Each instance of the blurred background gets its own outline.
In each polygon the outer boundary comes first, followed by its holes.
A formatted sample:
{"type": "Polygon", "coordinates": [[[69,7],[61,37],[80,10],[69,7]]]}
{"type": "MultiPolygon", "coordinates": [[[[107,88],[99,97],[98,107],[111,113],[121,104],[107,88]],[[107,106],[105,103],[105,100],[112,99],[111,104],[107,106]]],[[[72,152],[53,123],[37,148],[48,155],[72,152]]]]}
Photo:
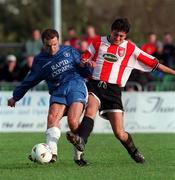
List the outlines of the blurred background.
{"type": "MultiPolygon", "coordinates": [[[[146,34],[152,31],[156,33],[160,39],[166,31],[173,33],[173,37],[175,34],[173,24],[175,20],[175,14],[173,13],[175,6],[175,0],[125,0],[127,1],[119,0],[107,0],[95,0],[97,1],[89,0],[62,0],[61,3],[62,25],[63,38],[66,38],[68,28],[72,26],[76,27],[77,32],[79,36],[81,36],[86,27],[88,23],[95,25],[97,32],[103,35],[109,32],[110,27],[109,26],[114,19],[118,17],[127,17],[132,24],[132,28],[130,33],[130,37],[140,44],[146,40],[146,34]]],[[[48,0],[44,2],[41,0],[33,1],[35,0],[0,0],[0,9],[1,13],[0,20],[0,42],[24,42],[28,38],[30,33],[32,29],[37,28],[41,30],[47,27],[51,27],[53,24],[52,18],[53,6],[53,0],[48,0]]]]}

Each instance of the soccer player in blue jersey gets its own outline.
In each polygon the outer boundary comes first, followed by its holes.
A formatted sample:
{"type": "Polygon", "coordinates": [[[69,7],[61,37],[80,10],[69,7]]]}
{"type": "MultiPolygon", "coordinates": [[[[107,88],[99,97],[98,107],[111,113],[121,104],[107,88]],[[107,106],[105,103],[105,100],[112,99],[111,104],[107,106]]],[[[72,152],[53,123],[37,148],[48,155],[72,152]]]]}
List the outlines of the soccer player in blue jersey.
{"type": "MultiPolygon", "coordinates": [[[[83,111],[85,104],[87,101],[87,89],[85,84],[84,79],[80,74],[80,55],[78,51],[71,47],[67,46],[59,45],[59,35],[57,31],[53,29],[47,29],[43,31],[42,36],[43,48],[39,55],[35,56],[31,71],[24,79],[19,86],[17,86],[13,92],[13,96],[8,100],[8,106],[15,107],[16,102],[20,100],[30,88],[32,88],[43,80],[45,80],[48,86],[50,97],[50,105],[48,113],[47,122],[46,138],[46,142],[50,147],[52,151],[53,155],[51,162],[55,162],[57,159],[57,144],[61,134],[60,127],[60,121],[63,116],[67,115],[68,124],[71,131],[75,133],[77,132],[80,117],[83,111]]],[[[28,158],[32,160],[30,155],[28,158]]],[[[83,159],[79,159],[79,160],[83,161],[83,159]]]]}

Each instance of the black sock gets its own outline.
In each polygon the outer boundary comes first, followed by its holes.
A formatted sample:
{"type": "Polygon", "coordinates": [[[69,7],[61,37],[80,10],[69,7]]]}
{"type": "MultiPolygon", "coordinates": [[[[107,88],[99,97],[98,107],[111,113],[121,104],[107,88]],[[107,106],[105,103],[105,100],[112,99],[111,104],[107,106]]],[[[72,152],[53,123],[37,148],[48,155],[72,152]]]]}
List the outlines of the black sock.
{"type": "Polygon", "coordinates": [[[120,141],[122,144],[126,149],[131,156],[133,156],[137,150],[137,149],[134,144],[134,143],[130,134],[128,132],[128,138],[126,142],[120,140],[120,141]]]}
{"type": "Polygon", "coordinates": [[[88,137],[89,137],[91,132],[92,132],[94,125],[94,121],[93,119],[86,116],[84,116],[82,121],[81,122],[81,123],[78,129],[78,135],[83,138],[84,142],[87,143],[88,137]]]}

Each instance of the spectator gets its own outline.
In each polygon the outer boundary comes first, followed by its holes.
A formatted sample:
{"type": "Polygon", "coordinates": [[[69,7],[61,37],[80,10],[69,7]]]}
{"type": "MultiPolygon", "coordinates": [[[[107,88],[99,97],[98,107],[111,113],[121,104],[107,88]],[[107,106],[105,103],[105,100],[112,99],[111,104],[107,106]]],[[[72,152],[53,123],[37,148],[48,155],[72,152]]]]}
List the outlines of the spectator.
{"type": "Polygon", "coordinates": [[[87,41],[88,42],[88,46],[92,41],[93,39],[98,37],[100,36],[96,34],[96,31],[94,26],[89,24],[86,28],[86,30],[85,34],[82,39],[87,41]]]}
{"type": "MultiPolygon", "coordinates": [[[[134,70],[131,75],[129,79],[129,81],[136,81],[142,85],[143,86],[148,83],[155,80],[154,79],[154,78],[152,74],[150,73],[145,72],[141,72],[137,70],[134,70]]],[[[149,33],[147,38],[148,38],[146,43],[141,46],[141,50],[142,50],[147,53],[151,55],[155,55],[155,54],[157,51],[157,37],[155,33],[151,32],[149,33]]]]}
{"type": "Polygon", "coordinates": [[[19,76],[19,72],[17,66],[17,60],[16,56],[11,54],[12,55],[8,55],[6,58],[6,62],[0,73],[0,81],[12,82],[17,81],[18,81],[19,76]]]}
{"type": "Polygon", "coordinates": [[[39,29],[36,29],[32,30],[31,38],[25,43],[25,57],[30,55],[34,56],[38,54],[41,50],[42,47],[41,34],[39,29]]]}
{"type": "MultiPolygon", "coordinates": [[[[163,50],[162,55],[163,63],[167,66],[174,68],[175,68],[175,47],[173,43],[173,38],[171,33],[170,32],[166,32],[163,37],[163,50]]],[[[175,80],[174,76],[171,76],[167,74],[166,73],[163,77],[163,83],[165,83],[165,84],[175,80]]]]}
{"type": "Polygon", "coordinates": [[[164,64],[168,66],[173,68],[174,66],[175,68],[175,56],[174,58],[175,52],[175,46],[173,44],[173,38],[171,34],[171,33],[168,32],[164,34],[163,43],[163,52],[162,57],[163,55],[164,64]]]}
{"type": "MultiPolygon", "coordinates": [[[[163,46],[162,42],[158,42],[157,44],[157,48],[156,53],[155,51],[152,55],[158,59],[159,59],[159,62],[163,64],[166,64],[163,59],[163,46]]],[[[152,81],[163,81],[164,76],[166,76],[163,72],[159,71],[154,71],[150,73],[147,74],[150,74],[152,77],[152,81]]]]}
{"type": "Polygon", "coordinates": [[[142,50],[151,55],[153,55],[153,53],[155,53],[157,49],[157,37],[155,33],[152,32],[148,34],[148,39],[146,43],[141,46],[141,50],[142,50]]]}
{"type": "Polygon", "coordinates": [[[162,55],[163,51],[163,43],[159,41],[158,43],[157,41],[157,46],[156,50],[152,55],[156,57],[157,59],[161,60],[161,63],[163,63],[162,55]]]}
{"type": "Polygon", "coordinates": [[[80,40],[77,36],[77,33],[75,27],[69,27],[68,30],[68,39],[70,43],[71,46],[79,50],[80,48],[80,40]]]}
{"type": "Polygon", "coordinates": [[[88,45],[88,42],[86,40],[82,40],[80,43],[80,53],[84,53],[87,49],[88,45]]]}
{"type": "Polygon", "coordinates": [[[25,58],[25,63],[23,67],[21,68],[19,77],[19,81],[22,81],[30,71],[33,63],[34,57],[35,56],[30,55],[25,58]]]}
{"type": "Polygon", "coordinates": [[[64,39],[63,44],[69,46],[71,46],[69,39],[64,39]]]}

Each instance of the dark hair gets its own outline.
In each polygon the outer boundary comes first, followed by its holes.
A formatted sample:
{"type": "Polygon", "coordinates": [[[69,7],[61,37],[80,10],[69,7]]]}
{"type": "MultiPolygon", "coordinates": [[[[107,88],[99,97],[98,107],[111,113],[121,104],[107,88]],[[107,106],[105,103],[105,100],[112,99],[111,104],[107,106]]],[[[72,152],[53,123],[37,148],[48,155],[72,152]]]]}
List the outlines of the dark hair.
{"type": "Polygon", "coordinates": [[[155,33],[151,31],[151,32],[148,33],[148,36],[153,35],[157,35],[155,33]]]}
{"type": "Polygon", "coordinates": [[[68,27],[68,31],[75,30],[77,29],[73,26],[69,26],[71,27],[68,27]]]}
{"type": "Polygon", "coordinates": [[[129,23],[127,18],[120,18],[116,19],[112,24],[111,27],[111,31],[115,30],[120,31],[122,31],[128,33],[130,29],[130,23],[129,23]]]}
{"type": "Polygon", "coordinates": [[[168,35],[172,35],[171,32],[167,31],[165,33],[164,31],[164,36],[168,35]]]}
{"type": "Polygon", "coordinates": [[[54,29],[46,29],[42,32],[41,39],[42,37],[42,42],[44,42],[44,39],[49,40],[54,38],[55,37],[59,38],[59,36],[58,32],[54,29]]]}

